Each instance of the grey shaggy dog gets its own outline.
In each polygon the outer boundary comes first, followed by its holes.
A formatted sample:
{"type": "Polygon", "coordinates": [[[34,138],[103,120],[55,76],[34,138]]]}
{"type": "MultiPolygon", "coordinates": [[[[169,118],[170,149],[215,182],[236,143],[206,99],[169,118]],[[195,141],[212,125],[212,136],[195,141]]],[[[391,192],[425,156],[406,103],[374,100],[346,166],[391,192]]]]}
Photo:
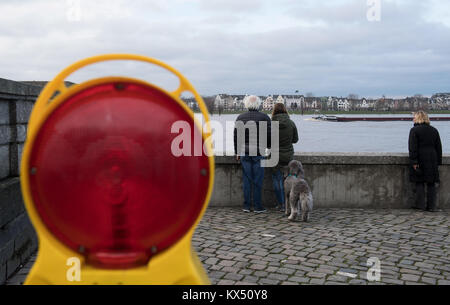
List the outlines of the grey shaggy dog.
{"type": "Polygon", "coordinates": [[[293,160],[288,163],[288,171],[284,172],[287,176],[284,182],[284,186],[286,202],[285,206],[286,208],[285,212],[286,216],[289,215],[288,219],[292,221],[300,216],[300,209],[301,211],[301,221],[307,222],[309,218],[309,214],[313,208],[313,199],[311,190],[308,184],[304,178],[304,171],[301,162],[293,160]]]}

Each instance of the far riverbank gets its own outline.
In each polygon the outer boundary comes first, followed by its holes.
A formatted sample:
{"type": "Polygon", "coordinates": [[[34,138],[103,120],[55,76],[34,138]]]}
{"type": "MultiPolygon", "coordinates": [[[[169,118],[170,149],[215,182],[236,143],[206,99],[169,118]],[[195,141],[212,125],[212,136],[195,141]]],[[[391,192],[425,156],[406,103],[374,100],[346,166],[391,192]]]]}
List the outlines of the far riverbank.
{"type": "MultiPolygon", "coordinates": [[[[403,114],[411,115],[412,111],[304,111],[302,115],[316,115],[320,114],[333,115],[346,115],[350,114],[373,115],[378,114],[382,115],[403,114]]],[[[425,112],[429,114],[450,114],[450,110],[430,110],[425,112]]],[[[245,112],[245,110],[236,110],[232,111],[222,111],[220,114],[239,114],[245,112]]],[[[288,110],[288,114],[302,114],[301,110],[288,110]]],[[[261,112],[268,114],[271,114],[271,111],[265,111],[265,110],[261,112]]],[[[215,111],[211,114],[219,114],[219,112],[215,111]]],[[[196,113],[200,113],[200,111],[193,111],[196,113]]]]}

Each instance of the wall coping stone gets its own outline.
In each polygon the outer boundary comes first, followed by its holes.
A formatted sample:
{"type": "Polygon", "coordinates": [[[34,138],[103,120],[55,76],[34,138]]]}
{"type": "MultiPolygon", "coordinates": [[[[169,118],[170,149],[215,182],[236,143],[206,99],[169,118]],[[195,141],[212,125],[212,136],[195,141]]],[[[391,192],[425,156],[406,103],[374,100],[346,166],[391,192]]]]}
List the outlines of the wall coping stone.
{"type": "MultiPolygon", "coordinates": [[[[15,95],[22,96],[30,96],[37,97],[40,93],[42,89],[41,87],[22,83],[20,82],[15,81],[2,78],[0,78],[0,93],[5,94],[15,95]]],[[[22,100],[25,97],[21,97],[22,100]]]]}
{"type": "MultiPolygon", "coordinates": [[[[327,164],[340,165],[338,164],[347,165],[388,165],[392,164],[399,165],[409,165],[408,153],[369,153],[365,152],[361,153],[335,153],[313,152],[295,152],[294,158],[305,164],[327,164]]],[[[234,156],[215,156],[215,164],[238,164],[234,156]]],[[[450,154],[444,154],[442,160],[443,165],[450,165],[450,154]]]]}

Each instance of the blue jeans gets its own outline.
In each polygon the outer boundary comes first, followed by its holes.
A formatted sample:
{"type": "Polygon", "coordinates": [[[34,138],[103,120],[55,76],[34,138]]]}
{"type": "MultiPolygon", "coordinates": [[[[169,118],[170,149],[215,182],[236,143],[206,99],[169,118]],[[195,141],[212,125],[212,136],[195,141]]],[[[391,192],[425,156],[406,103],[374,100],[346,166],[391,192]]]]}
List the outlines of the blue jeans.
{"type": "Polygon", "coordinates": [[[263,180],[264,176],[264,169],[260,163],[263,157],[261,156],[242,156],[241,161],[243,172],[243,180],[244,202],[244,208],[249,210],[251,206],[252,192],[253,190],[253,199],[255,210],[261,210],[263,209],[261,201],[263,180]]]}
{"type": "Polygon", "coordinates": [[[283,175],[280,168],[274,168],[272,174],[272,180],[275,193],[278,204],[281,208],[285,208],[285,201],[284,186],[283,175]]]}

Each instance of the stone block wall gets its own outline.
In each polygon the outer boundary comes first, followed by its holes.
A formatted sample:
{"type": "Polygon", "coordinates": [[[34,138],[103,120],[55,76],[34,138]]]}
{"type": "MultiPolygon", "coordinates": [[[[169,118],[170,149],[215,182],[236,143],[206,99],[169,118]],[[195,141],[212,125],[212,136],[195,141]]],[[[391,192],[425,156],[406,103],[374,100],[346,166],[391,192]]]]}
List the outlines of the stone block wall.
{"type": "Polygon", "coordinates": [[[25,211],[21,193],[19,173],[21,157],[26,136],[28,120],[35,101],[40,92],[41,87],[21,83],[0,78],[0,284],[4,283],[6,279],[14,273],[20,265],[24,263],[37,248],[37,237],[25,211]]]}

